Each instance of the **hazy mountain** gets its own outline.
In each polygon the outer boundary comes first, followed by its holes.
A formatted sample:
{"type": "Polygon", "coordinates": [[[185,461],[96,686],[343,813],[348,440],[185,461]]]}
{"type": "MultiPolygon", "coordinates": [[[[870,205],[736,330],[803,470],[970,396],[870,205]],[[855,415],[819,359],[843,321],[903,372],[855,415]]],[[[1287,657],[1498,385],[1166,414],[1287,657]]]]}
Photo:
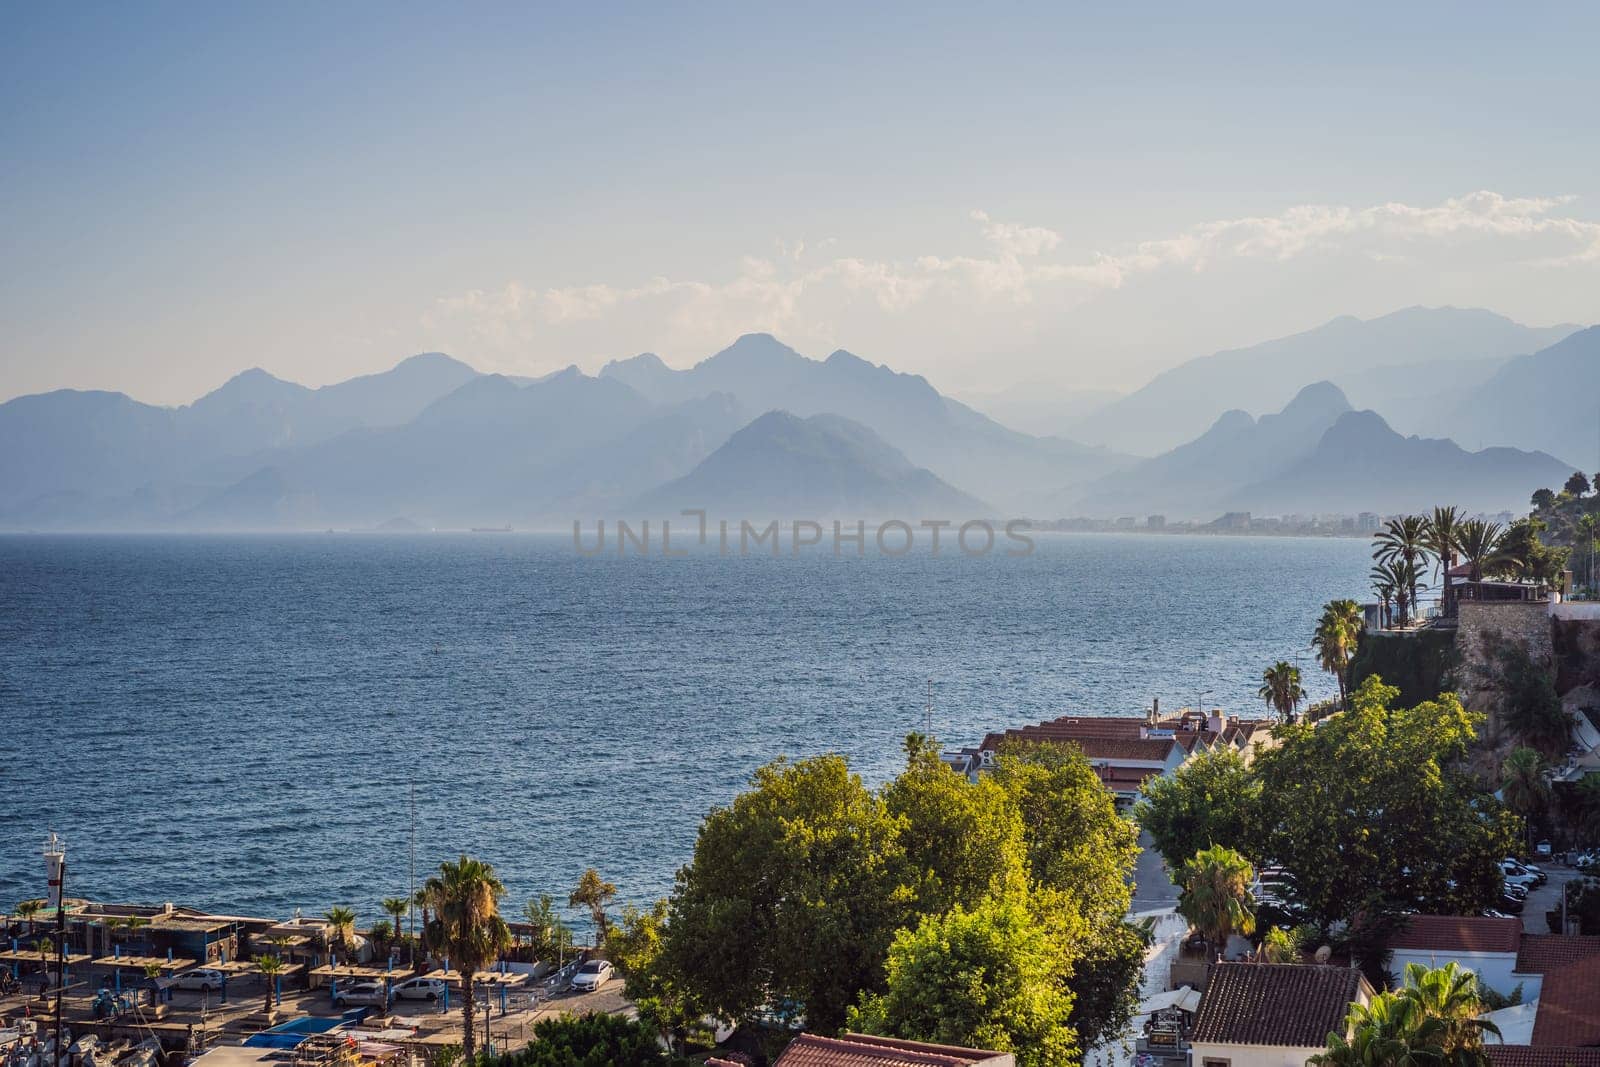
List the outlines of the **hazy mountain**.
{"type": "Polygon", "coordinates": [[[1338,419],[1352,408],[1342,392],[1330,382],[1320,382],[1303,388],[1280,413],[1263,415],[1259,420],[1241,410],[1226,411],[1206,432],[1193,441],[1123,471],[1099,479],[1080,496],[1058,510],[1067,515],[1101,517],[1161,513],[1170,518],[1215,518],[1226,498],[1243,486],[1264,480],[1313,450],[1338,419]]]}
{"type": "Polygon", "coordinates": [[[401,425],[416,417],[427,406],[478,376],[478,372],[468,365],[442,353],[432,352],[409,357],[388,371],[357,377],[316,390],[317,399],[330,414],[351,419],[360,425],[376,427],[401,425]]]}
{"type": "Polygon", "coordinates": [[[710,515],[751,520],[849,518],[914,520],[921,517],[959,519],[993,513],[989,507],[914,464],[870,428],[834,414],[801,418],[784,411],[771,411],[740,430],[686,476],[645,495],[638,504],[645,512],[672,515],[685,508],[704,508],[710,515]]]}
{"type": "Polygon", "coordinates": [[[715,392],[731,394],[747,411],[782,410],[801,416],[836,414],[869,426],[887,442],[956,487],[981,486],[989,502],[1008,510],[1027,510],[1055,487],[1083,482],[1124,464],[1126,458],[1059,438],[1037,437],[1011,430],[967,406],[942,395],[921,376],[899,373],[839,349],[824,360],[811,360],[766,334],[751,334],[686,371],[670,369],[652,354],[607,364],[600,376],[624,382],[654,401],[678,401],[715,392]]]}
{"type": "Polygon", "coordinates": [[[1471,443],[1482,441],[1546,451],[1591,472],[1600,468],[1600,326],[1586,328],[1536,353],[1510,360],[1492,377],[1449,408],[1446,420],[1453,436],[1471,443]]]}
{"type": "Polygon", "coordinates": [[[1573,332],[1577,327],[1532,328],[1485,310],[1416,307],[1366,321],[1344,315],[1305,333],[1194,359],[1160,375],[1139,390],[1074,424],[1073,437],[1121,451],[1152,456],[1197,436],[1226,409],[1266,411],[1280,409],[1307,381],[1332,380],[1367,405],[1386,412],[1408,412],[1418,396],[1417,374],[1396,374],[1391,368],[1427,368],[1427,378],[1437,378],[1437,389],[1444,389],[1459,376],[1481,376],[1494,370],[1493,361],[1536,351],[1573,332]]]}
{"type": "Polygon", "coordinates": [[[49,393],[20,397],[0,405],[0,514],[14,510],[34,498],[79,495],[85,497],[127,493],[142,485],[171,478],[180,461],[173,412],[137,402],[118,392],[62,390],[49,393]]]}
{"type": "Polygon", "coordinates": [[[1559,484],[1571,471],[1567,465],[1547,454],[1500,447],[1471,452],[1448,440],[1403,436],[1393,431],[1381,416],[1371,411],[1349,411],[1338,418],[1313,449],[1273,476],[1235,492],[1224,502],[1227,509],[1269,514],[1373,511],[1383,513],[1420,510],[1435,505],[1454,504],[1469,512],[1523,511],[1534,488],[1559,484]]]}
{"type": "Polygon", "coordinates": [[[314,443],[361,425],[355,418],[332,412],[320,401],[317,390],[279,379],[258,367],[240,373],[215,390],[175,413],[175,422],[185,449],[210,458],[251,456],[273,449],[314,443]]]}
{"type": "Polygon", "coordinates": [[[1044,380],[1034,380],[993,391],[963,391],[952,394],[954,399],[1014,430],[1034,435],[1071,437],[1076,422],[1126,395],[1116,390],[1071,387],[1044,380]]]}

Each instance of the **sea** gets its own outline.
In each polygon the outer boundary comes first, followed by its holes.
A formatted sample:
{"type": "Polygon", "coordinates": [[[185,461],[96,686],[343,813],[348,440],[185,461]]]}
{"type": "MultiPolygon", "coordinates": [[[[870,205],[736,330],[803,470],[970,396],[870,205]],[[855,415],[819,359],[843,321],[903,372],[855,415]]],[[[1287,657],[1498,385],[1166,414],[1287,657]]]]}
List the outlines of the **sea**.
{"type": "Polygon", "coordinates": [[[559,900],[590,865],[619,887],[619,901],[646,903],[669,892],[707,810],[727,802],[770,760],[840,752],[868,784],[881,784],[902,766],[904,735],[928,726],[946,748],[974,744],[988,731],[1065,715],[1126,715],[1199,703],[1246,715],[1267,714],[1257,694],[1263,668],[1279,658],[1299,663],[1313,699],[1336,692],[1308,647],[1323,602],[1364,595],[1370,550],[1365,540],[1138,534],[1035,534],[1032,555],[971,555],[919,545],[900,556],[819,548],[743,555],[696,548],[683,558],[579,554],[570,535],[488,532],[420,535],[0,536],[0,908],[46,892],[40,849],[51,829],[67,844],[69,897],[192,905],[227,913],[285,917],[343,905],[376,920],[381,898],[404,894],[444,860],[465,853],[490,861],[508,888],[507,911],[544,892],[559,900]]]}

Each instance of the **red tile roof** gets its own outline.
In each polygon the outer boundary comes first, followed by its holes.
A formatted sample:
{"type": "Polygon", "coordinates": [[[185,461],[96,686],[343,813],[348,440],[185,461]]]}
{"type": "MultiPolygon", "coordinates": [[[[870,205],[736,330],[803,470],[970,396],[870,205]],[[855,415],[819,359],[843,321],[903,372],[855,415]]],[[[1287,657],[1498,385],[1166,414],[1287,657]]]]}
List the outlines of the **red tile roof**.
{"type": "Polygon", "coordinates": [[[1416,915],[1411,917],[1405,928],[1390,937],[1389,948],[1428,951],[1499,953],[1517,953],[1522,937],[1522,922],[1518,919],[1457,916],[1416,915]]]}
{"type": "Polygon", "coordinates": [[[1542,974],[1600,954],[1600,936],[1550,935],[1533,935],[1523,934],[1515,968],[1516,973],[1529,974],[1542,974]]]}
{"type": "Polygon", "coordinates": [[[1365,990],[1361,973],[1354,968],[1306,964],[1219,963],[1210,971],[1191,1038],[1192,1042],[1322,1048],[1330,1032],[1342,1032],[1349,1007],[1365,990]]]}
{"type": "Polygon", "coordinates": [[[1004,734],[989,734],[980,748],[984,750],[999,750],[1003,742],[1053,742],[1076,744],[1087,758],[1158,762],[1165,762],[1176,742],[1170,738],[1142,740],[1135,737],[1056,737],[1035,726],[1008,731],[1004,734]]]}
{"type": "Polygon", "coordinates": [[[779,1057],[773,1067],[967,1067],[978,1064],[1011,1063],[1010,1054],[847,1033],[835,1039],[805,1033],[794,1040],[779,1057]]]}
{"type": "Polygon", "coordinates": [[[1579,1048],[1571,1047],[1485,1044],[1484,1049],[1493,1067],[1600,1067],[1600,1047],[1579,1048]]]}
{"type": "Polygon", "coordinates": [[[1600,954],[1545,973],[1540,993],[1531,1044],[1535,1046],[1587,1046],[1600,1045],[1600,954]]]}

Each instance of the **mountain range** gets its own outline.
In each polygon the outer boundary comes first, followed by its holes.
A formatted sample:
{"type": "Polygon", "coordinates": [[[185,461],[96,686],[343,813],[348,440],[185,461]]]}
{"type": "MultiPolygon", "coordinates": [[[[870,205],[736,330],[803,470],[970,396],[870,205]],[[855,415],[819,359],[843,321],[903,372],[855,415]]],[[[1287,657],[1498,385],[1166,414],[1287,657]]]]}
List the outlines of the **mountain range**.
{"type": "Polygon", "coordinates": [[[1441,415],[1497,374],[1511,358],[1543,349],[1576,332],[1578,326],[1528,327],[1484,309],[1414,307],[1365,321],[1345,315],[1307,332],[1193,359],[1157,376],[1138,390],[1068,425],[1073,438],[1141,456],[1157,455],[1201,434],[1222,412],[1233,409],[1261,412],[1280,410],[1306,383],[1330,379],[1360,405],[1384,412],[1410,432],[1448,432],[1441,415]]]}
{"type": "MultiPolygon", "coordinates": [[[[1146,420],[1136,435],[1147,460],[1063,437],[1019,432],[936,390],[927,380],[841,351],[811,360],[766,334],[752,334],[685,370],[647,354],[609,363],[595,376],[572,367],[533,379],[486,374],[439,352],[410,357],[389,370],[312,390],[253,368],[185,407],[157,407],[119,393],[65,390],[0,403],[0,529],[243,529],[563,524],[574,519],[698,508],[756,519],[1167,515],[1208,519],[1227,509],[1259,512],[1397,510],[1444,501],[1486,511],[1520,506],[1533,487],[1563,482],[1570,468],[1538,448],[1577,449],[1594,428],[1562,395],[1596,395],[1600,330],[1582,330],[1524,358],[1484,355],[1538,335],[1496,315],[1409,311],[1369,323],[1339,319],[1322,330],[1182,367],[1109,407],[1146,420]],[[1372,410],[1356,410],[1338,384],[1312,376],[1260,419],[1233,404],[1170,448],[1151,447],[1172,436],[1170,420],[1193,418],[1205,394],[1268,360],[1287,367],[1317,364],[1309,355],[1390,336],[1407,320],[1429,325],[1390,381],[1415,389],[1441,379],[1427,402],[1404,413],[1453,422],[1469,440],[1523,446],[1467,451],[1446,440],[1405,436],[1372,410]],[[1469,319],[1489,332],[1450,358],[1440,337],[1469,319]],[[1188,381],[1197,403],[1160,399],[1188,381]]],[[[1393,366],[1394,343],[1381,353],[1364,349],[1355,376],[1393,366]]]]}

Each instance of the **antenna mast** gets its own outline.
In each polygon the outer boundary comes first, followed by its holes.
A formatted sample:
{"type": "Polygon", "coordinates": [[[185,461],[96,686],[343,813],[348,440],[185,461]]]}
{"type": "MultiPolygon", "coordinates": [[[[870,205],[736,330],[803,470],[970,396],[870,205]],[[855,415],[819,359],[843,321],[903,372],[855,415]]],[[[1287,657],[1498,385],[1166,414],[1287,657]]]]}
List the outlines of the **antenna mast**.
{"type": "Polygon", "coordinates": [[[925,708],[925,737],[931,742],[933,735],[932,729],[933,713],[933,682],[930,676],[927,680],[927,700],[925,708]]]}

